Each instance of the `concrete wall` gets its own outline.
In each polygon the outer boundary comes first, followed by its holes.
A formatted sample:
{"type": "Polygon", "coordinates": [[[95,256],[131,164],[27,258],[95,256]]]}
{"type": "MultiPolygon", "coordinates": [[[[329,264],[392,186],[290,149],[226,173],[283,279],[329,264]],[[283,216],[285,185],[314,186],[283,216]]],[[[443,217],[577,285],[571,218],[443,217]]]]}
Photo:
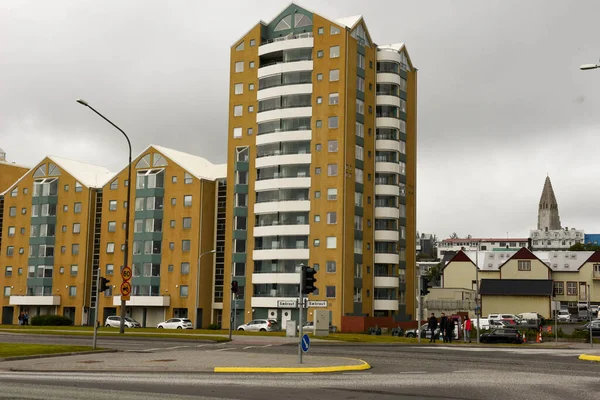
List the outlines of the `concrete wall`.
{"type": "Polygon", "coordinates": [[[482,298],[482,316],[486,316],[493,313],[505,313],[518,314],[528,312],[536,312],[547,318],[551,318],[551,298],[547,296],[496,296],[484,295],[482,298]]]}

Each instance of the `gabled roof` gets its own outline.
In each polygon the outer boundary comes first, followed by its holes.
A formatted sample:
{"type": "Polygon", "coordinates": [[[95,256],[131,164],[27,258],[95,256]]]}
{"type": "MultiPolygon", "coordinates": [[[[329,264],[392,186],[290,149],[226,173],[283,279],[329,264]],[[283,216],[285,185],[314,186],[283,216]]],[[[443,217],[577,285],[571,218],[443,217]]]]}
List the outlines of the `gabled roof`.
{"type": "Polygon", "coordinates": [[[521,260],[537,260],[541,262],[543,264],[549,269],[550,269],[546,262],[545,262],[539,258],[532,252],[528,249],[524,247],[515,252],[509,259],[508,259],[501,265],[499,267],[500,270],[505,264],[514,259],[521,260]]]}
{"type": "Polygon", "coordinates": [[[357,25],[359,21],[363,18],[362,15],[356,15],[354,16],[346,17],[335,20],[334,22],[340,25],[348,28],[351,30],[357,25]]]}
{"type": "Polygon", "coordinates": [[[47,158],[74,177],[79,183],[89,188],[100,188],[114,176],[114,174],[104,167],[81,162],[54,156],[48,156],[47,158]]]}
{"type": "Polygon", "coordinates": [[[476,266],[476,265],[471,258],[469,258],[465,252],[461,250],[460,250],[449,259],[444,265],[442,269],[442,270],[446,268],[446,266],[450,264],[452,262],[469,262],[476,266]]]}
{"type": "MultiPolygon", "coordinates": [[[[600,251],[594,251],[587,259],[582,265],[589,262],[600,262],[600,251]]],[[[581,253],[589,253],[587,252],[578,252],[581,253]]]]}
{"type": "Polygon", "coordinates": [[[30,168],[30,167],[14,163],[15,162],[4,161],[6,160],[0,160],[0,165],[6,165],[15,167],[22,168],[29,170],[30,168]]]}
{"type": "Polygon", "coordinates": [[[201,157],[165,147],[154,145],[150,145],[142,154],[150,148],[153,148],[166,156],[181,167],[199,179],[210,180],[214,180],[221,177],[222,171],[221,172],[222,166],[213,164],[209,161],[201,157]]]}
{"type": "Polygon", "coordinates": [[[392,44],[388,45],[382,45],[376,46],[379,48],[377,49],[386,50],[393,50],[397,52],[401,52],[403,50],[405,51],[409,65],[410,67],[414,69],[415,68],[413,64],[409,53],[406,47],[405,43],[401,42],[401,43],[392,44]]]}
{"type": "Polygon", "coordinates": [[[551,280],[510,279],[481,279],[480,294],[483,295],[501,295],[540,296],[551,296],[553,293],[553,281],[551,280]]]}

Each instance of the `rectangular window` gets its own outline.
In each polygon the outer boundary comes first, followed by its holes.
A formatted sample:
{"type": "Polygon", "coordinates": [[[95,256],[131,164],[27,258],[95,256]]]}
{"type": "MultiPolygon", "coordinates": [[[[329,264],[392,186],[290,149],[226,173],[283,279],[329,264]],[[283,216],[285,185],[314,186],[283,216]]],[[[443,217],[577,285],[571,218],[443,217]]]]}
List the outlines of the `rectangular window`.
{"type": "Polygon", "coordinates": [[[324,51],[322,50],[318,50],[317,53],[317,58],[322,58],[324,55],[324,51]]]}
{"type": "Polygon", "coordinates": [[[241,127],[237,127],[233,129],[233,138],[241,138],[242,136],[242,129],[241,127]]]}
{"type": "Polygon", "coordinates": [[[245,276],[245,271],[246,267],[245,263],[235,263],[234,268],[234,276],[238,277],[242,277],[245,276]]]}
{"type": "Polygon", "coordinates": [[[108,224],[108,232],[116,232],[116,221],[109,221],[108,224]]]}
{"type": "Polygon", "coordinates": [[[363,77],[357,76],[357,81],[356,79],[357,85],[357,90],[359,90],[363,92],[365,91],[365,81],[363,77]]]}
{"type": "Polygon", "coordinates": [[[334,286],[326,286],[326,298],[335,298],[336,296],[336,287],[334,286]]]}
{"type": "Polygon", "coordinates": [[[107,243],[106,253],[109,254],[114,254],[114,249],[115,245],[114,242],[111,242],[107,243]]]}
{"type": "Polygon", "coordinates": [[[75,286],[69,286],[69,296],[72,297],[76,297],[77,293],[77,287],[75,286]]]}
{"type": "Polygon", "coordinates": [[[337,198],[337,188],[328,188],[327,191],[327,199],[330,200],[336,200],[337,198]]]}
{"type": "Polygon", "coordinates": [[[190,229],[192,224],[192,218],[190,217],[184,217],[183,220],[183,229],[190,229]]]}
{"type": "Polygon", "coordinates": [[[358,160],[364,161],[364,149],[362,146],[356,145],[355,148],[355,158],[358,160]]]}
{"type": "Polygon", "coordinates": [[[322,73],[318,73],[317,76],[317,81],[322,81],[323,77],[323,74],[322,73]]]}
{"type": "MultiPolygon", "coordinates": [[[[75,234],[79,234],[80,232],[80,223],[73,223],[73,233],[75,234]]],[[[110,221],[109,223],[109,232],[110,230],[110,221]]]]}
{"type": "Polygon", "coordinates": [[[8,236],[11,237],[15,236],[16,231],[16,227],[12,226],[8,227],[8,236]]]}
{"type": "Polygon", "coordinates": [[[192,205],[192,196],[190,195],[185,195],[184,198],[184,206],[187,207],[191,207],[192,205]]]}
{"type": "Polygon", "coordinates": [[[329,105],[335,105],[339,104],[339,93],[330,93],[329,96],[329,105]]]}
{"type": "Polygon", "coordinates": [[[235,72],[238,73],[243,72],[244,70],[244,62],[242,61],[240,61],[235,63],[235,72]]]}
{"type": "Polygon", "coordinates": [[[186,275],[190,273],[190,263],[188,262],[182,262],[181,265],[181,273],[182,275],[186,275]]]}
{"type": "Polygon", "coordinates": [[[185,252],[189,252],[191,248],[191,245],[190,240],[182,240],[182,251],[185,252]]]}
{"type": "Polygon", "coordinates": [[[75,202],[74,205],[74,212],[77,213],[81,213],[82,209],[82,203],[80,202],[75,202]]]}
{"type": "Polygon", "coordinates": [[[339,81],[339,69],[334,69],[336,70],[330,70],[329,73],[329,80],[330,82],[339,81]]]}
{"type": "Polygon", "coordinates": [[[234,94],[236,95],[243,94],[243,83],[238,83],[234,85],[234,94]]]}
{"type": "Polygon", "coordinates": [[[330,49],[330,58],[339,58],[340,56],[340,46],[331,46],[330,49]]]}
{"type": "Polygon", "coordinates": [[[365,57],[361,54],[359,53],[357,56],[357,67],[362,68],[360,69],[365,69],[365,57]]]}
{"type": "Polygon", "coordinates": [[[235,229],[238,230],[246,230],[247,228],[247,217],[240,216],[236,216],[235,219],[235,229]]]}
{"type": "Polygon", "coordinates": [[[363,138],[364,138],[364,126],[362,123],[358,122],[356,122],[356,136],[363,138]]]}
{"type": "Polygon", "coordinates": [[[9,297],[11,294],[11,286],[4,286],[4,291],[3,293],[5,297],[9,297]]]}
{"type": "Polygon", "coordinates": [[[235,105],[234,108],[234,116],[242,116],[243,110],[243,106],[241,105],[235,105]]]}
{"type": "Polygon", "coordinates": [[[326,245],[327,249],[336,249],[337,245],[337,237],[326,237],[326,245]]]}
{"type": "Polygon", "coordinates": [[[326,264],[326,272],[329,273],[335,273],[336,271],[336,261],[327,261],[326,264]]]}
{"type": "Polygon", "coordinates": [[[117,201],[115,200],[110,200],[109,203],[109,210],[111,211],[115,211],[117,208],[117,201]]]}
{"type": "Polygon", "coordinates": [[[248,183],[248,171],[236,171],[236,184],[240,184],[247,185],[248,183]]]}
{"type": "Polygon", "coordinates": [[[521,271],[531,271],[531,261],[527,260],[519,260],[518,263],[518,270],[521,271]]]}
{"type": "Polygon", "coordinates": [[[354,229],[357,230],[363,230],[363,217],[356,215],[354,217],[354,229]]]}
{"type": "Polygon", "coordinates": [[[112,276],[114,273],[114,265],[112,264],[107,264],[106,267],[106,275],[108,276],[112,276]]]}
{"type": "Polygon", "coordinates": [[[338,141],[336,140],[329,140],[328,143],[328,152],[337,152],[338,150],[338,141]]]}
{"type": "Polygon", "coordinates": [[[337,216],[336,212],[328,212],[327,215],[327,224],[336,224],[337,222],[337,216]]]}
{"type": "Polygon", "coordinates": [[[336,116],[332,116],[328,118],[328,127],[331,129],[338,128],[338,117],[336,116]]]}
{"type": "Polygon", "coordinates": [[[78,255],[79,253],[79,244],[72,244],[72,255],[78,255]]]}
{"type": "Polygon", "coordinates": [[[245,253],[246,251],[246,240],[240,239],[235,239],[234,242],[234,252],[237,253],[245,253]]]}
{"type": "Polygon", "coordinates": [[[354,253],[357,254],[362,254],[363,250],[363,241],[360,239],[355,239],[354,244],[354,253]]]}
{"type": "Polygon", "coordinates": [[[364,115],[364,103],[362,100],[358,99],[356,99],[356,112],[362,115],[364,115]]]}
{"type": "Polygon", "coordinates": [[[16,216],[16,208],[17,207],[13,206],[9,208],[9,216],[14,217],[16,216]]]}
{"type": "Polygon", "coordinates": [[[554,295],[564,295],[564,282],[560,281],[555,281],[554,284],[554,295]]]}
{"type": "Polygon", "coordinates": [[[188,295],[188,285],[180,285],[180,297],[187,297],[188,295]]]}
{"type": "Polygon", "coordinates": [[[576,296],[577,294],[577,282],[567,282],[567,295],[570,296],[576,296]]]}
{"type": "Polygon", "coordinates": [[[71,265],[70,268],[70,275],[72,276],[76,276],[78,273],[78,265],[71,265]]]}
{"type": "Polygon", "coordinates": [[[338,174],[338,168],[337,164],[328,164],[328,176],[337,176],[338,174]]]}
{"type": "Polygon", "coordinates": [[[6,255],[9,256],[13,256],[14,254],[14,246],[8,246],[7,249],[6,255]]]}
{"type": "Polygon", "coordinates": [[[5,269],[5,277],[11,277],[12,275],[12,266],[6,266],[5,269]]]}
{"type": "Polygon", "coordinates": [[[238,207],[247,207],[247,201],[248,197],[247,194],[241,193],[236,193],[235,196],[235,206],[238,207]]]}
{"type": "Polygon", "coordinates": [[[340,34],[340,28],[337,27],[333,25],[331,25],[330,30],[330,35],[335,35],[340,34]]]}
{"type": "Polygon", "coordinates": [[[361,185],[364,181],[364,171],[360,169],[355,169],[355,182],[357,183],[361,183],[361,185]]]}

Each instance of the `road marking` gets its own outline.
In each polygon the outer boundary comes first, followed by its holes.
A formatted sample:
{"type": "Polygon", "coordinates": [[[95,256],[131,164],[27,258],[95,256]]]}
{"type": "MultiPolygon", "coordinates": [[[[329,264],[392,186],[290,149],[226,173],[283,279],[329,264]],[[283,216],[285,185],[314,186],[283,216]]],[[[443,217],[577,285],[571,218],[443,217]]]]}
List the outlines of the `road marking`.
{"type": "Polygon", "coordinates": [[[244,347],[243,350],[250,349],[251,348],[258,347],[256,346],[246,346],[248,347],[244,347]]]}
{"type": "Polygon", "coordinates": [[[237,348],[223,348],[219,349],[214,351],[223,351],[234,350],[237,348]]]}
{"type": "Polygon", "coordinates": [[[200,348],[206,346],[205,344],[203,344],[195,346],[196,348],[200,348]]]}
{"type": "Polygon", "coordinates": [[[271,344],[266,344],[268,345],[260,346],[261,347],[270,347],[273,345],[271,344]]]}

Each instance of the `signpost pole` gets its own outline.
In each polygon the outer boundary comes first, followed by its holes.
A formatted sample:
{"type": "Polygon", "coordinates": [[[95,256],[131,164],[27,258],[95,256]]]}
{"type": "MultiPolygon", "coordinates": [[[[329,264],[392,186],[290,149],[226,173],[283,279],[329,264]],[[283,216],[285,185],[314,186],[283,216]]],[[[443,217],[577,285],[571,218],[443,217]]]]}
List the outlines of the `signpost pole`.
{"type": "Polygon", "coordinates": [[[554,305],[555,307],[555,317],[554,315],[555,323],[555,346],[558,346],[558,327],[557,329],[558,323],[558,312],[560,308],[560,301],[555,301],[554,305]]]}
{"type": "Polygon", "coordinates": [[[299,323],[299,333],[298,354],[299,364],[302,364],[302,347],[303,325],[303,296],[304,286],[305,270],[305,266],[301,264],[300,267],[300,274],[299,297],[299,303],[298,305],[299,315],[298,319],[299,323]]]}
{"type": "Polygon", "coordinates": [[[98,319],[98,308],[99,296],[100,290],[99,292],[100,280],[100,268],[98,268],[97,274],[96,291],[96,295],[94,315],[94,321],[93,342],[93,349],[95,350],[97,345],[97,341],[98,319]]]}
{"type": "Polygon", "coordinates": [[[230,306],[230,315],[229,334],[229,338],[230,342],[232,338],[232,328],[234,323],[233,318],[233,304],[235,301],[235,294],[232,293],[232,296],[230,306]]]}
{"type": "MultiPolygon", "coordinates": [[[[418,308],[417,323],[417,327],[416,331],[419,345],[421,342],[421,321],[422,315],[421,317],[422,309],[422,295],[421,297],[422,289],[422,284],[421,273],[419,269],[418,282],[418,308]]],[[[433,336],[434,332],[432,332],[433,336]]]]}
{"type": "Polygon", "coordinates": [[[593,348],[593,344],[592,325],[592,316],[590,308],[590,286],[588,283],[587,288],[587,303],[588,323],[590,339],[590,347],[593,348]]]}

